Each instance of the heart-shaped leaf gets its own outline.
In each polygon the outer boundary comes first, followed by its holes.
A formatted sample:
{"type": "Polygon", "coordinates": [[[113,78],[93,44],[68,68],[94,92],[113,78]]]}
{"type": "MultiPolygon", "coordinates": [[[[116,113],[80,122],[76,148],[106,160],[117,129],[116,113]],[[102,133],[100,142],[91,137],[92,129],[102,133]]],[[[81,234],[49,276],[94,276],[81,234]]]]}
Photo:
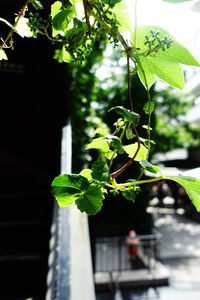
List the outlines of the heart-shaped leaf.
{"type": "Polygon", "coordinates": [[[200,210],[200,179],[195,178],[187,176],[169,176],[171,177],[165,176],[166,179],[169,179],[174,181],[178,183],[183,186],[191,200],[199,213],[200,210]]]}
{"type": "Polygon", "coordinates": [[[104,198],[103,192],[102,192],[101,188],[98,187],[94,185],[90,185],[89,189],[78,199],[76,200],[76,204],[78,208],[81,212],[85,212],[89,215],[93,215],[97,213],[97,212],[101,210],[103,202],[102,204],[102,202],[104,198]]]}
{"type": "MultiPolygon", "coordinates": [[[[135,158],[136,161],[146,160],[147,158],[148,153],[148,149],[144,146],[141,143],[140,148],[135,158]]],[[[127,154],[128,154],[130,158],[133,158],[134,157],[136,152],[138,148],[138,144],[136,141],[136,143],[124,146],[123,148],[127,154]]]]}
{"type": "Polygon", "coordinates": [[[198,62],[186,48],[180,44],[164,29],[158,26],[142,26],[137,29],[137,34],[134,32],[132,32],[131,37],[133,42],[135,39],[135,33],[136,35],[136,48],[140,50],[137,51],[136,59],[138,64],[138,74],[144,86],[149,89],[153,85],[155,81],[155,75],[156,75],[169,84],[175,87],[182,89],[184,86],[184,78],[182,70],[180,64],[184,64],[194,66],[200,66],[199,62],[198,62]],[[149,46],[154,35],[155,41],[149,46]],[[159,43],[165,43],[166,40],[166,44],[162,44],[163,46],[159,47],[159,43]],[[158,33],[157,38],[155,38],[155,33],[158,33]]]}
{"type": "Polygon", "coordinates": [[[77,200],[82,194],[85,191],[89,188],[89,184],[88,180],[84,177],[80,175],[74,174],[69,175],[67,174],[62,174],[64,175],[60,175],[54,179],[51,186],[52,186],[52,192],[58,202],[59,206],[63,207],[71,205],[73,201],[77,200]]]}
{"type": "Polygon", "coordinates": [[[122,115],[124,117],[125,121],[127,121],[133,125],[136,126],[139,124],[140,119],[140,115],[121,106],[115,106],[117,107],[113,107],[108,111],[115,110],[117,114],[122,115]]]}

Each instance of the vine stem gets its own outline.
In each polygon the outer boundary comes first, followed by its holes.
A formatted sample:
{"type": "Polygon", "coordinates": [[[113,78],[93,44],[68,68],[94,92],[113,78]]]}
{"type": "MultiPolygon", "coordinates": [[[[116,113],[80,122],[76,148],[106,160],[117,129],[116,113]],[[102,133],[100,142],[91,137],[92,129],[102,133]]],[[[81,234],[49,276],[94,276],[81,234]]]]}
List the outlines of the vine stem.
{"type": "Polygon", "coordinates": [[[138,26],[137,22],[138,24],[137,19],[137,17],[138,13],[137,15],[138,6],[138,2],[139,1],[135,0],[135,24],[134,28],[135,28],[134,40],[134,44],[133,44],[136,49],[137,32],[137,28],[138,26]]]}
{"type": "MultiPolygon", "coordinates": [[[[119,169],[111,174],[112,179],[113,178],[116,178],[121,174],[132,164],[136,157],[140,149],[141,144],[139,136],[137,130],[135,126],[132,126],[132,129],[135,133],[137,140],[137,149],[133,157],[124,165],[119,169]]],[[[128,98],[131,112],[132,110],[133,112],[133,105],[131,89],[131,82],[130,65],[130,58],[129,53],[130,49],[127,45],[127,51],[126,49],[127,57],[127,66],[128,84],[128,98]]]]}
{"type": "Polygon", "coordinates": [[[155,178],[143,180],[131,182],[129,183],[123,183],[119,184],[115,183],[115,189],[120,189],[133,186],[136,185],[144,184],[149,183],[155,182],[161,180],[162,180],[166,177],[162,176],[160,176],[155,178]]]}
{"type": "MultiPolygon", "coordinates": [[[[114,157],[115,159],[115,155],[117,152],[117,150],[114,150],[113,154],[110,161],[109,168],[110,169],[113,163],[114,157]]],[[[122,142],[122,140],[123,138],[126,130],[126,126],[125,126],[122,131],[119,138],[122,142]]]]}
{"type": "Polygon", "coordinates": [[[128,85],[128,95],[130,110],[133,111],[133,103],[132,99],[131,86],[131,82],[130,67],[130,58],[128,50],[127,53],[127,69],[128,85]]]}
{"type": "Polygon", "coordinates": [[[91,35],[91,30],[92,32],[91,27],[88,14],[88,10],[89,4],[88,0],[83,0],[84,13],[85,15],[86,22],[88,29],[89,35],[91,35]]]}
{"type": "MultiPolygon", "coordinates": [[[[137,63],[141,69],[141,71],[142,71],[145,83],[145,86],[147,91],[147,95],[149,106],[150,107],[151,98],[150,93],[150,91],[148,85],[146,75],[143,68],[142,67],[140,63],[137,58],[137,63]]],[[[151,113],[149,113],[148,122],[148,127],[147,125],[148,129],[147,131],[148,137],[148,149],[147,160],[148,160],[150,152],[151,144],[150,139],[151,141],[151,127],[150,129],[151,125],[151,113]]]]}
{"type": "Polygon", "coordinates": [[[27,0],[22,8],[19,13],[16,20],[14,25],[13,25],[11,30],[9,32],[6,38],[0,46],[0,50],[4,48],[6,45],[6,44],[8,41],[12,36],[16,29],[18,23],[21,17],[23,17],[28,6],[29,2],[29,0],[27,0]]]}

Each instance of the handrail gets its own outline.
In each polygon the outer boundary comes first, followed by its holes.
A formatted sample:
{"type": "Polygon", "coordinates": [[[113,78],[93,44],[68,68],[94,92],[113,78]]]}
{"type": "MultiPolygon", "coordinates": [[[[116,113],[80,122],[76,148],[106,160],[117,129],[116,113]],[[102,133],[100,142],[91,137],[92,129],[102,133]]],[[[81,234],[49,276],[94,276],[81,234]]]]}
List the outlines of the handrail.
{"type": "MultiPolygon", "coordinates": [[[[87,215],[80,213],[73,205],[72,207],[60,208],[55,204],[53,224],[52,225],[52,236],[50,242],[49,269],[47,280],[48,290],[47,288],[46,300],[75,300],[80,299],[95,300],[95,296],[92,266],[90,246],[88,224],[87,215]]],[[[69,124],[63,128],[62,146],[61,165],[61,173],[71,173],[71,161],[72,157],[71,140],[71,125],[69,124]]]]}

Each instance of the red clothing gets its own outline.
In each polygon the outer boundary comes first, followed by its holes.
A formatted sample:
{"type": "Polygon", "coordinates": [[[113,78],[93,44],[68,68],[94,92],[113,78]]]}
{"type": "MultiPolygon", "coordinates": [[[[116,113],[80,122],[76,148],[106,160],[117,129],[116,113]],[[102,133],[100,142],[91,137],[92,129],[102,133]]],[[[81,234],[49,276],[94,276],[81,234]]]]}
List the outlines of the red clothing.
{"type": "Polygon", "coordinates": [[[137,254],[137,247],[133,246],[129,246],[128,251],[129,255],[132,256],[136,256],[137,254]]]}

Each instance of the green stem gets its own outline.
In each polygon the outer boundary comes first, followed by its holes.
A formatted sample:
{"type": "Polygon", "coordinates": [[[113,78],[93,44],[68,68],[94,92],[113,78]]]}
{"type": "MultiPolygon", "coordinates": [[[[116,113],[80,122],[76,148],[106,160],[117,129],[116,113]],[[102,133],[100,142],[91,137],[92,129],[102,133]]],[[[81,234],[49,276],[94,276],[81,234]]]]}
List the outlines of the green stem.
{"type": "Polygon", "coordinates": [[[164,176],[160,176],[155,178],[145,180],[141,180],[128,183],[117,184],[115,185],[115,189],[119,189],[129,187],[136,185],[138,185],[142,184],[155,182],[160,180],[164,179],[164,176]]]}
{"type": "MultiPolygon", "coordinates": [[[[149,113],[148,118],[148,122],[147,127],[148,127],[147,131],[148,139],[148,146],[147,159],[148,161],[150,153],[151,147],[151,113],[149,113]]],[[[151,98],[150,93],[150,92],[147,81],[146,75],[143,68],[138,59],[136,59],[137,63],[140,67],[144,77],[145,85],[147,91],[147,95],[149,106],[150,107],[151,98]]],[[[138,181],[143,175],[145,170],[143,169],[140,174],[138,178],[138,181]]]]}
{"type": "Polygon", "coordinates": [[[134,28],[135,26],[134,31],[134,44],[133,44],[136,49],[137,32],[138,23],[137,25],[138,22],[137,21],[137,16],[138,16],[137,12],[138,8],[138,2],[139,1],[135,0],[135,24],[134,28]]]}
{"type": "MultiPolygon", "coordinates": [[[[117,150],[114,150],[114,152],[111,158],[109,165],[109,169],[111,169],[111,165],[112,166],[115,155],[117,152],[117,150]]],[[[119,139],[122,141],[123,138],[127,127],[127,125],[125,125],[120,135],[119,139]]]]}

